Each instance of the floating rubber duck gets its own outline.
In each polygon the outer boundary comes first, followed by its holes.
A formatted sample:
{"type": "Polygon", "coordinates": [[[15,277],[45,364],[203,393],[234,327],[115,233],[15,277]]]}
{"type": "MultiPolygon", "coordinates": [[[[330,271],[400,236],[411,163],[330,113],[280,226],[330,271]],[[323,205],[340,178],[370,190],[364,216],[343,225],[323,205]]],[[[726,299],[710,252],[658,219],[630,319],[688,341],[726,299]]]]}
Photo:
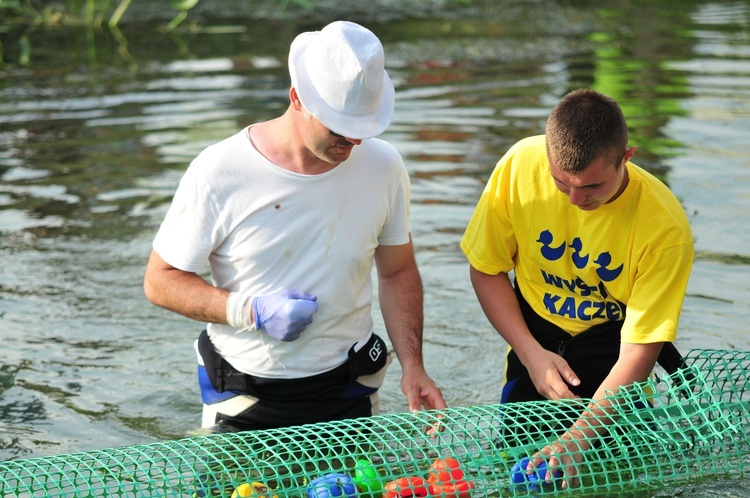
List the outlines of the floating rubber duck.
{"type": "Polygon", "coordinates": [[[376,467],[367,459],[358,459],[355,464],[353,481],[360,493],[371,492],[380,492],[383,488],[383,483],[376,467]]]}
{"type": "Polygon", "coordinates": [[[428,492],[430,496],[441,496],[447,498],[471,498],[471,490],[475,487],[474,482],[466,479],[463,471],[457,459],[451,457],[435,459],[429,468],[430,472],[427,479],[428,487],[428,492]]]}
{"type": "MultiPolygon", "coordinates": [[[[542,484],[546,484],[545,478],[547,471],[547,465],[546,461],[541,462],[531,474],[527,474],[527,468],[531,459],[524,457],[511,468],[510,482],[515,485],[524,484],[531,490],[538,490],[542,484]]],[[[557,469],[553,475],[553,479],[560,479],[563,475],[561,470],[557,469]]]]}
{"type": "Polygon", "coordinates": [[[254,482],[250,483],[244,483],[239,485],[234,491],[231,496],[231,498],[278,498],[278,495],[274,494],[273,495],[269,494],[269,490],[267,485],[261,482],[254,482]]]}
{"type": "Polygon", "coordinates": [[[427,485],[423,478],[416,476],[410,476],[406,477],[401,477],[387,483],[382,494],[383,498],[424,498],[428,496],[427,485]]]}
{"type": "Polygon", "coordinates": [[[352,481],[351,477],[343,473],[331,473],[319,477],[310,482],[307,489],[307,498],[331,498],[336,497],[353,498],[357,496],[357,490],[355,485],[352,481]]]}

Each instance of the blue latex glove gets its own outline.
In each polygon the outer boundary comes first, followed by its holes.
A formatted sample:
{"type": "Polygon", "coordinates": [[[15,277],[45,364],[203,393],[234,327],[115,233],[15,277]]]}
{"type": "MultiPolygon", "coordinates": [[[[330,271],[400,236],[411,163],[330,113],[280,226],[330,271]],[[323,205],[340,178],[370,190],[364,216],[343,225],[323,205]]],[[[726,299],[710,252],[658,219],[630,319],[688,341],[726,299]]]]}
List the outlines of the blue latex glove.
{"type": "MultiPolygon", "coordinates": [[[[526,457],[517,462],[511,469],[511,474],[510,479],[513,484],[521,484],[528,483],[531,490],[538,489],[540,485],[545,483],[545,476],[547,472],[547,465],[546,460],[540,463],[532,474],[527,474],[527,468],[531,459],[526,457]]],[[[553,477],[554,479],[561,478],[563,475],[562,471],[558,469],[555,472],[553,477]]]]}
{"type": "Polygon", "coordinates": [[[255,325],[257,329],[265,331],[270,336],[281,341],[293,341],[297,339],[306,326],[312,322],[312,316],[318,309],[317,297],[303,291],[286,289],[269,295],[255,297],[253,301],[253,308],[255,325]]]}

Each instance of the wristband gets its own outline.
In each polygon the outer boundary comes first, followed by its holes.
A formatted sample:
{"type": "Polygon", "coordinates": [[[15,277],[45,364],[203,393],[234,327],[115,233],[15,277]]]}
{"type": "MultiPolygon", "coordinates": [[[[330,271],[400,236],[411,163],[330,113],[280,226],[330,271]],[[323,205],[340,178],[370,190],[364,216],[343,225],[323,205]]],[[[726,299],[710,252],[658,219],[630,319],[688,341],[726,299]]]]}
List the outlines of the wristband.
{"type": "Polygon", "coordinates": [[[252,315],[248,312],[247,314],[245,310],[253,300],[253,297],[247,293],[231,292],[227,300],[226,310],[227,322],[230,326],[241,329],[250,328],[254,328],[254,323],[251,319],[252,315]]]}

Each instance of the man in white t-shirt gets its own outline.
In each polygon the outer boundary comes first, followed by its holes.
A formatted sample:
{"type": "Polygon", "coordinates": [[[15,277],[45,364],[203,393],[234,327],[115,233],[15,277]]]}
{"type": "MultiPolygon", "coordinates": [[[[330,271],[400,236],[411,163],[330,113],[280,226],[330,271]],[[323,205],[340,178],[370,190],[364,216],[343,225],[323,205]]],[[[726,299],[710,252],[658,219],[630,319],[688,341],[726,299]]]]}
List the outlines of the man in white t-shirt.
{"type": "Polygon", "coordinates": [[[446,407],[440,390],[426,373],[422,358],[423,297],[421,280],[414,257],[409,224],[410,183],[401,155],[389,144],[376,138],[390,123],[394,105],[394,88],[385,70],[382,44],[372,32],[352,22],[336,21],[319,31],[302,33],[292,43],[289,56],[290,104],[283,116],[248,127],[203,151],[189,166],[175,194],[173,202],[155,238],[144,281],[145,294],[152,303],[208,324],[196,343],[201,391],[204,403],[203,427],[222,426],[222,430],[259,429],[367,416],[377,413],[377,391],[382,383],[389,357],[385,343],[374,332],[371,314],[373,261],[377,267],[379,300],[386,328],[403,370],[402,387],[411,411],[446,407]],[[197,275],[209,265],[211,283],[197,275]]]}

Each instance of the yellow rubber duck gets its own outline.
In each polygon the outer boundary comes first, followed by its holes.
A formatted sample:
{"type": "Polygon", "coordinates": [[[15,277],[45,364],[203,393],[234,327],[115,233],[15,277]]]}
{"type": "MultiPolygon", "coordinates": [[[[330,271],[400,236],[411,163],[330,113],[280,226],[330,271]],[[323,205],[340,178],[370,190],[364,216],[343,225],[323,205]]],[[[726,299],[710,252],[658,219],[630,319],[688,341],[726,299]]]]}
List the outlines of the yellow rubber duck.
{"type": "Polygon", "coordinates": [[[231,498],[244,498],[248,497],[255,498],[278,498],[277,494],[269,495],[267,485],[261,482],[254,482],[250,483],[244,483],[239,485],[234,491],[231,496],[231,498]]]}

